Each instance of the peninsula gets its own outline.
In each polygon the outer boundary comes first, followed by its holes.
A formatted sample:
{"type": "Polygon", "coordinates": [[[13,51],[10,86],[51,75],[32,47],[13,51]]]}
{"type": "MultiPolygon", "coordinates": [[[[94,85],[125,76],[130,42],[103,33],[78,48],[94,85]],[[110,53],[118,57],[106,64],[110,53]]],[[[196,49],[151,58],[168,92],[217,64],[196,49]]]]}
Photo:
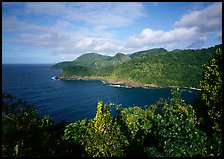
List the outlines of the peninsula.
{"type": "Polygon", "coordinates": [[[68,61],[57,63],[51,67],[57,69],[62,69],[62,74],[55,78],[62,80],[99,80],[103,81],[108,84],[126,86],[131,87],[135,87],[152,88],[150,87],[182,88],[199,89],[199,82],[202,76],[202,66],[210,60],[215,53],[216,48],[221,48],[222,44],[213,47],[195,50],[190,49],[186,50],[181,50],[177,49],[172,51],[168,51],[162,48],[157,48],[149,50],[144,51],[136,52],[132,54],[117,53],[114,57],[102,55],[95,53],[88,53],[80,56],[73,61],[68,61]]]}

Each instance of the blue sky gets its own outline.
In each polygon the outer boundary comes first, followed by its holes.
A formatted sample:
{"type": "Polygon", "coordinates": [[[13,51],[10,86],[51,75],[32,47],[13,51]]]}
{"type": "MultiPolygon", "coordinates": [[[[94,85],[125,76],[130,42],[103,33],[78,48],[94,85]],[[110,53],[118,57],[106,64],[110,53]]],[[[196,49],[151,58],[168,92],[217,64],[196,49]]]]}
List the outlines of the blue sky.
{"type": "Polygon", "coordinates": [[[55,63],[63,61],[72,60],[83,54],[90,52],[94,52],[112,56],[119,52],[127,54],[138,51],[161,47],[168,50],[179,49],[194,49],[205,48],[222,43],[222,2],[216,2],[140,2],[74,2],[70,3],[58,2],[27,2],[23,3],[19,2],[4,2],[2,5],[2,63],[55,63]]]}

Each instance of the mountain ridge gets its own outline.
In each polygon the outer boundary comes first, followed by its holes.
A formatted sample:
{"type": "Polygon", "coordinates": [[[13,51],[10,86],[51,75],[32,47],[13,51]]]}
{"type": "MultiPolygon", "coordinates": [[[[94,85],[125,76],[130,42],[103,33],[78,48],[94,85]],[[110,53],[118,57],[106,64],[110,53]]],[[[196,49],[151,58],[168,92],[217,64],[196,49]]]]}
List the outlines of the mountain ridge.
{"type": "MultiPolygon", "coordinates": [[[[86,53],[82,55],[81,55],[74,60],[72,61],[65,61],[57,63],[52,66],[52,68],[57,68],[62,69],[64,66],[64,64],[73,65],[90,66],[94,66],[92,63],[92,65],[87,62],[88,64],[79,63],[78,61],[81,61],[86,58],[91,59],[91,62],[95,61],[96,62],[102,62],[100,61],[106,62],[103,60],[115,60],[113,59],[120,61],[120,62],[114,62],[120,64],[121,64],[121,62],[126,62],[131,59],[139,56],[146,53],[161,53],[161,49],[162,50],[165,50],[162,52],[167,52],[167,50],[163,48],[155,48],[153,49],[147,50],[135,52],[131,54],[126,54],[118,52],[113,56],[104,55],[97,53],[86,53]],[[96,57],[96,56],[98,56],[98,60],[92,60],[97,58],[96,57]],[[158,51],[159,49],[160,51],[158,51]]],[[[107,67],[106,65],[105,67],[107,67]]]]}
{"type": "MultiPolygon", "coordinates": [[[[90,65],[85,63],[77,63],[77,58],[73,64],[69,63],[64,63],[63,70],[62,74],[57,78],[64,79],[88,79],[86,80],[95,79],[104,80],[110,83],[135,86],[160,87],[174,87],[178,86],[183,87],[193,87],[198,88],[199,84],[202,74],[202,65],[211,59],[213,54],[215,53],[216,48],[221,48],[222,44],[205,49],[201,49],[195,50],[190,49],[186,50],[180,50],[168,51],[162,48],[158,48],[149,50],[136,52],[132,54],[126,55],[122,53],[118,53],[113,57],[101,55],[101,56],[98,53],[97,57],[101,57],[98,61],[96,61],[90,65]]],[[[79,57],[89,57],[86,54],[79,57]]],[[[90,57],[86,61],[90,60],[90,57]]]]}

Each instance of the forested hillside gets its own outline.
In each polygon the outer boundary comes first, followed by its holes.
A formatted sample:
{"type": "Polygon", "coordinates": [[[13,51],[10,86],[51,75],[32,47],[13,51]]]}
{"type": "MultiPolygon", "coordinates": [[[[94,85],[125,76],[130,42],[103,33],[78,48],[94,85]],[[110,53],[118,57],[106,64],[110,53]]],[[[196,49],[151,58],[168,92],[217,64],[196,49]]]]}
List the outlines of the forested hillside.
{"type": "Polygon", "coordinates": [[[121,54],[123,53],[118,53],[113,57],[102,55],[94,53],[89,53],[82,55],[73,61],[69,61],[61,62],[51,67],[55,68],[62,69],[66,66],[79,66],[89,67],[97,69],[112,66],[114,66],[130,60],[131,58],[127,55],[121,54]]]}
{"type": "Polygon", "coordinates": [[[2,93],[2,156],[15,157],[47,157],[51,156],[58,157],[222,157],[222,106],[223,102],[222,97],[222,50],[218,48],[216,53],[210,61],[203,66],[202,80],[200,82],[201,93],[198,99],[191,105],[187,104],[180,97],[181,91],[178,89],[171,90],[172,98],[165,100],[161,99],[154,104],[143,108],[135,106],[124,108],[118,105],[108,104],[98,101],[96,116],[92,119],[85,119],[70,123],[63,122],[56,124],[47,116],[40,117],[35,108],[20,100],[8,94],[2,93]],[[117,111],[117,116],[111,116],[111,107],[115,107],[117,111]]]}
{"type": "Polygon", "coordinates": [[[221,48],[222,44],[205,49],[195,50],[178,50],[168,51],[162,48],[154,49],[146,51],[142,51],[127,55],[119,53],[113,57],[105,56],[93,53],[89,54],[82,55],[72,62],[67,62],[59,63],[53,66],[53,68],[58,68],[63,69],[63,73],[58,77],[63,79],[70,78],[85,78],[104,79],[110,81],[118,81],[121,83],[136,85],[151,86],[170,87],[168,86],[191,87],[199,87],[199,82],[202,77],[202,65],[210,60],[214,54],[216,48],[221,48]]]}

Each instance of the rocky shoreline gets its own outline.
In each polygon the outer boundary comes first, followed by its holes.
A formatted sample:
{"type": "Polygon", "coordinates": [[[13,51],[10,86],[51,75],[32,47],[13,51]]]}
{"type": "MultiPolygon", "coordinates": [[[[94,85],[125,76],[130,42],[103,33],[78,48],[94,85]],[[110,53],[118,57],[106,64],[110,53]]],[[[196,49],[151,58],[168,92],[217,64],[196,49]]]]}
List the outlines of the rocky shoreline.
{"type": "Polygon", "coordinates": [[[152,84],[137,84],[133,82],[127,81],[118,80],[106,79],[102,77],[55,77],[55,80],[83,80],[87,81],[92,80],[99,80],[106,84],[123,87],[130,88],[184,88],[189,89],[196,90],[200,91],[201,89],[190,87],[171,86],[163,87],[152,84]]]}
{"type": "Polygon", "coordinates": [[[157,86],[153,84],[137,84],[129,81],[115,80],[107,79],[100,77],[96,78],[92,77],[91,78],[87,77],[68,77],[70,78],[66,77],[56,77],[57,80],[83,80],[87,81],[92,80],[101,80],[103,83],[111,85],[120,85],[122,88],[122,86],[125,87],[145,88],[162,88],[164,87],[157,86]]]}

